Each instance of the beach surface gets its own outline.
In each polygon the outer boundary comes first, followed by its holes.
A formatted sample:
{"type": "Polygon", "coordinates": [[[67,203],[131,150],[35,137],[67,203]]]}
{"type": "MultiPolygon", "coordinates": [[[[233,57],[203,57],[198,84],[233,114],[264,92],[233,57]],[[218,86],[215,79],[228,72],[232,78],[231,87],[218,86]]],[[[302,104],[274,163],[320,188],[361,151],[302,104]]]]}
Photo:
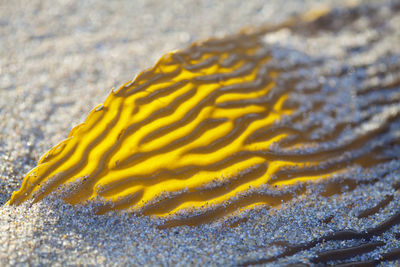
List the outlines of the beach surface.
{"type": "MultiPolygon", "coordinates": [[[[399,264],[400,232],[400,51],[400,3],[396,1],[343,1],[339,6],[337,1],[152,1],[18,1],[0,1],[0,264],[4,266],[25,265],[102,265],[109,266],[130,265],[231,266],[261,264],[285,266],[291,264],[318,265],[358,262],[387,266],[399,264]],[[184,48],[196,41],[233,34],[244,28],[279,24],[311,10],[327,10],[331,13],[305,27],[283,27],[264,34],[263,43],[274,52],[276,65],[307,63],[296,70],[304,82],[299,84],[297,98],[305,103],[323,101],[326,106],[319,111],[312,112],[308,121],[321,121],[321,134],[331,131],[344,120],[357,126],[346,128],[332,146],[336,147],[376,128],[385,130],[368,138],[362,145],[343,154],[368,154],[373,158],[379,148],[380,162],[372,166],[349,164],[340,175],[332,176],[328,183],[306,183],[304,194],[298,194],[277,208],[261,206],[194,227],[187,226],[159,229],[160,221],[149,217],[115,212],[95,216],[89,206],[70,206],[53,195],[35,204],[25,203],[19,206],[5,206],[13,191],[18,190],[25,174],[34,167],[43,154],[66,137],[72,128],[83,121],[94,107],[104,101],[113,88],[118,88],[141,71],[152,66],[162,55],[170,51],[184,48]],[[305,97],[300,91],[316,84],[324,85],[321,93],[305,97]],[[390,117],[390,122],[385,127],[380,124],[390,117]]],[[[298,128],[306,127],[306,117],[298,128]]]]}

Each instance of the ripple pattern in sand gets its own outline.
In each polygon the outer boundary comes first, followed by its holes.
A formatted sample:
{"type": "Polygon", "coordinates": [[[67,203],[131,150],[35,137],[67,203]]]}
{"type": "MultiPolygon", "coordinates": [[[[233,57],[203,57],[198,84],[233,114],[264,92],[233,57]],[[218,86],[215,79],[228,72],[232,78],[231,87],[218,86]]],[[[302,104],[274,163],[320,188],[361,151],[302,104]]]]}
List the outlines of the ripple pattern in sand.
{"type": "MultiPolygon", "coordinates": [[[[360,166],[369,168],[389,161],[399,156],[388,152],[387,147],[400,146],[400,141],[394,130],[400,128],[399,65],[391,65],[391,69],[380,75],[390,76],[385,83],[359,83],[356,77],[343,77],[343,65],[333,70],[327,67],[330,58],[311,56],[283,46],[270,45],[265,39],[271,33],[261,29],[241,33],[233,36],[196,43],[184,50],[167,54],[152,68],[140,73],[137,78],[111,93],[103,104],[93,110],[84,123],[74,128],[66,139],[43,156],[37,167],[27,174],[19,191],[13,194],[10,203],[17,204],[29,199],[37,201],[63,186],[63,198],[70,203],[99,202],[97,213],[126,209],[147,215],[176,216],[166,224],[172,226],[183,224],[193,225],[210,221],[242,209],[261,204],[278,208],[282,203],[307,192],[303,184],[326,182],[326,195],[338,193],[337,185],[328,182],[333,177],[337,177],[348,170],[360,166]]],[[[360,63],[352,66],[352,71],[365,73],[363,80],[373,79],[377,74],[367,70],[368,66],[360,63]]],[[[355,182],[343,181],[345,183],[357,186],[355,182]]]]}

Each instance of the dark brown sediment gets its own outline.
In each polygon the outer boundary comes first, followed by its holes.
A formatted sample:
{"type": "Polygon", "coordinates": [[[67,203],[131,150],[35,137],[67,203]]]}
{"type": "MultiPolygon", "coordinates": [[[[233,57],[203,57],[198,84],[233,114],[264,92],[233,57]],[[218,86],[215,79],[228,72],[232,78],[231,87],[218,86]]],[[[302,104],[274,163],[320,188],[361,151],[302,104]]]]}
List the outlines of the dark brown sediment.
{"type": "Polygon", "coordinates": [[[324,263],[330,261],[334,261],[341,260],[354,257],[354,256],[367,253],[374,250],[378,247],[383,246],[385,243],[381,241],[377,241],[379,242],[375,242],[365,243],[357,246],[351,247],[346,247],[338,249],[330,250],[319,253],[317,255],[315,258],[311,259],[311,262],[316,263],[324,263]]]}
{"type": "Polygon", "coordinates": [[[388,195],[390,196],[387,196],[375,206],[371,208],[362,211],[356,216],[359,218],[364,218],[372,215],[378,212],[382,209],[386,207],[393,199],[394,198],[393,195],[388,195]]]}
{"type": "MultiPolygon", "coordinates": [[[[344,240],[361,239],[368,240],[375,236],[380,235],[394,226],[400,223],[400,211],[385,221],[377,225],[376,227],[367,229],[366,231],[362,232],[351,230],[338,231],[319,238],[307,243],[303,244],[291,244],[284,248],[283,252],[273,257],[244,262],[239,266],[248,266],[260,264],[269,263],[285,257],[291,256],[301,251],[309,249],[321,243],[334,240],[344,240]]],[[[369,246],[368,244],[360,248],[355,247],[354,250],[359,251],[363,253],[367,252],[374,247],[384,245],[380,243],[368,243],[373,245],[369,246]]],[[[400,257],[399,253],[398,255],[399,250],[394,250],[388,254],[382,254],[382,258],[385,260],[391,260],[396,259],[400,257]]],[[[338,255],[338,251],[333,251],[333,254],[326,254],[324,259],[328,259],[334,255],[338,255]]],[[[351,255],[350,249],[347,255],[351,255]]]]}

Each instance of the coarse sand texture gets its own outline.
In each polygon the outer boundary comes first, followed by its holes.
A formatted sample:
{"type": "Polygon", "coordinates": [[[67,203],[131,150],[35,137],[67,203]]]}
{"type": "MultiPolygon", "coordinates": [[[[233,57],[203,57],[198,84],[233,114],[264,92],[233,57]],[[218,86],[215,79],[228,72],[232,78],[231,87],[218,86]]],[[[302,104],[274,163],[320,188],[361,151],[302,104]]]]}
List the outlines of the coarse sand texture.
{"type": "Polygon", "coordinates": [[[296,1],[262,3],[257,1],[203,2],[189,1],[166,3],[155,1],[75,2],[17,1],[11,4],[0,3],[1,58],[0,65],[0,194],[3,205],[0,209],[0,265],[202,265],[244,266],[261,264],[275,266],[298,264],[323,266],[333,264],[383,266],[400,264],[400,30],[400,1],[343,2],[340,7],[336,2],[296,1]],[[117,87],[106,95],[105,88],[117,87]],[[120,87],[121,80],[131,80],[120,87]]]}

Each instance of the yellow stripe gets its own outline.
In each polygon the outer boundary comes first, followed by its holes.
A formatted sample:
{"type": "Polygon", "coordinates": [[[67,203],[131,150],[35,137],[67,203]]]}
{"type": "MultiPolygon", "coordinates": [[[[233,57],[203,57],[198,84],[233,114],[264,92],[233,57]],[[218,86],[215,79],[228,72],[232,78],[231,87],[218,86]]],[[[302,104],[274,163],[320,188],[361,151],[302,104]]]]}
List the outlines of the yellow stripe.
{"type": "MultiPolygon", "coordinates": [[[[307,131],[301,131],[293,127],[293,122],[303,116],[297,113],[298,106],[289,104],[295,81],[288,82],[287,87],[276,88],[283,72],[268,66],[272,58],[270,50],[261,44],[262,33],[243,33],[224,39],[196,43],[186,50],[170,53],[161,58],[154,67],[139,74],[137,78],[111,93],[104,103],[93,110],[84,123],[74,128],[65,140],[45,154],[34,169],[27,174],[19,191],[14,192],[9,204],[18,204],[29,199],[36,201],[72,182],[78,183],[62,197],[72,204],[96,201],[100,198],[110,202],[102,205],[97,212],[102,213],[112,210],[129,209],[149,215],[167,216],[193,210],[204,210],[203,217],[197,216],[199,222],[225,215],[238,209],[243,210],[263,203],[273,207],[294,197],[288,193],[279,193],[282,188],[304,182],[328,178],[346,168],[346,160],[339,157],[343,151],[355,151],[366,146],[369,140],[384,130],[384,125],[368,132],[356,141],[327,150],[319,149],[301,154],[294,152],[293,148],[299,149],[314,142],[307,131]],[[266,187],[275,190],[278,194],[268,194],[253,189],[266,187]],[[279,142],[284,149],[274,149],[279,142]]],[[[348,159],[350,164],[364,164],[368,159],[361,155],[348,159]]],[[[342,127],[330,137],[322,138],[319,143],[336,140],[345,127],[342,127]]],[[[322,107],[324,103],[313,103],[311,109],[315,111],[322,107]]],[[[193,218],[181,223],[195,224],[193,218]]],[[[171,224],[181,224],[175,220],[171,224]]]]}

